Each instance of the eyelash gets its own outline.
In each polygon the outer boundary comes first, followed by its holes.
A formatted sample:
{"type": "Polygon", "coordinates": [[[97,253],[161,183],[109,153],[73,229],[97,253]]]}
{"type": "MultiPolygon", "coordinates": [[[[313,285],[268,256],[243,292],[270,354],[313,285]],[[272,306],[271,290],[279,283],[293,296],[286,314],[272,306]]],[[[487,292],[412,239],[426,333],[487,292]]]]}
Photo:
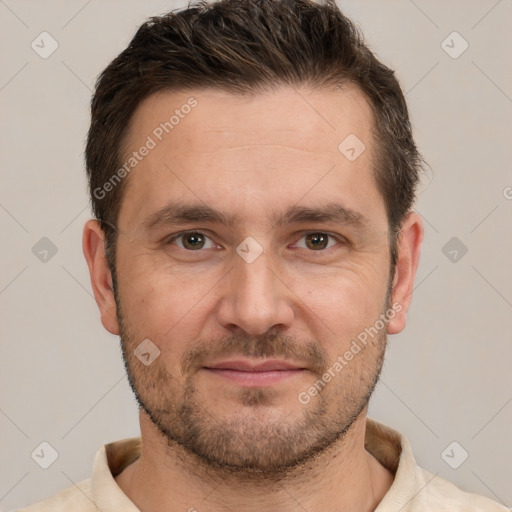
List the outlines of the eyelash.
{"type": "MultiPolygon", "coordinates": [[[[207,238],[211,240],[211,237],[200,231],[192,230],[178,233],[165,240],[164,245],[170,245],[176,240],[187,235],[193,234],[197,234],[207,238]]],[[[299,239],[300,240],[309,235],[317,234],[321,234],[326,235],[330,238],[336,241],[338,245],[346,244],[346,240],[337,236],[331,234],[327,232],[321,231],[310,231],[308,232],[304,232],[299,239]]],[[[199,249],[195,251],[179,247],[179,248],[191,253],[196,252],[200,252],[205,249],[199,249]]],[[[311,250],[308,252],[325,252],[329,249],[331,249],[334,247],[329,247],[317,251],[311,250]]]]}

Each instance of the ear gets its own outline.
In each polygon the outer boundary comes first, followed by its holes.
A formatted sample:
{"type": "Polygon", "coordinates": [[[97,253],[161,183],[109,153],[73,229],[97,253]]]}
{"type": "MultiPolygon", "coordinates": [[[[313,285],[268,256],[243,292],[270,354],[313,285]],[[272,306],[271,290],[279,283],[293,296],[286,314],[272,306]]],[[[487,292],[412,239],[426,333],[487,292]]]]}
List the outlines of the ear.
{"type": "Polygon", "coordinates": [[[114,297],[111,273],[106,260],[104,242],[104,234],[97,220],[89,220],[84,227],[82,242],[83,251],[89,270],[92,287],[96,302],[100,311],[102,323],[106,330],[115,335],[119,334],[119,327],[117,317],[117,310],[114,297]]]}
{"type": "Polygon", "coordinates": [[[410,212],[405,218],[398,239],[398,259],[395,268],[391,304],[398,303],[401,305],[400,311],[397,311],[394,317],[388,321],[388,334],[396,334],[400,332],[405,328],[406,322],[406,316],[411,302],[415,276],[419,261],[424,232],[422,220],[416,212],[410,212]]]}

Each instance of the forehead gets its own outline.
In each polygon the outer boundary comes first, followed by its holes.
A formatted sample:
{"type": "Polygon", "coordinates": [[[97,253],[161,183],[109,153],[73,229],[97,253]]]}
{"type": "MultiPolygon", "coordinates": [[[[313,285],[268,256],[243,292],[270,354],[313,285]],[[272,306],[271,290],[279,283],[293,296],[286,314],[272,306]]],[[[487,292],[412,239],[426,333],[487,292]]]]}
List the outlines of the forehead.
{"type": "Polygon", "coordinates": [[[365,196],[367,204],[360,207],[381,206],[373,177],[372,159],[373,139],[373,116],[369,104],[361,91],[351,85],[337,90],[309,90],[284,86],[272,92],[250,96],[242,96],[216,90],[199,90],[163,92],[152,95],[140,104],[132,117],[125,142],[125,160],[144,146],[151,147],[129,173],[119,218],[131,223],[141,220],[142,214],[148,215],[160,209],[171,200],[189,198],[220,210],[230,204],[241,219],[255,207],[267,212],[277,200],[281,203],[296,203],[304,197],[304,206],[312,206],[316,197],[330,195],[325,200],[332,203],[340,199],[357,205],[357,196],[365,196]]]}
{"type": "Polygon", "coordinates": [[[285,141],[292,135],[298,143],[305,143],[308,150],[325,150],[327,142],[336,148],[340,136],[351,130],[366,139],[366,132],[373,124],[373,117],[368,101],[358,87],[349,84],[337,89],[308,89],[282,86],[271,92],[247,95],[235,95],[225,91],[212,89],[168,92],[164,91],[152,95],[141,102],[132,116],[126,140],[130,147],[143,135],[155,133],[158,139],[161,125],[170,121],[173,126],[169,134],[163,129],[162,138],[174,138],[176,142],[188,142],[189,151],[213,149],[237,140],[248,143],[261,143],[285,141]],[[193,136],[199,132],[216,135],[203,140],[193,136]]]}

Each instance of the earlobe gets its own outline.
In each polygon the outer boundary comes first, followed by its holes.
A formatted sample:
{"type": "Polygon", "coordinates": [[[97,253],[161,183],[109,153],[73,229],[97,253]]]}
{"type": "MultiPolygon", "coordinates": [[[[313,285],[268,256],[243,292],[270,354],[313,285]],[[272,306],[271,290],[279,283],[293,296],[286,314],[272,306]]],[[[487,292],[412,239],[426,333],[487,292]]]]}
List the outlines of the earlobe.
{"type": "Polygon", "coordinates": [[[119,327],[117,317],[117,310],[113,290],[112,276],[105,255],[104,234],[97,220],[89,220],[84,227],[82,242],[83,252],[88,265],[93,293],[99,309],[103,326],[111,333],[117,335],[119,334],[119,327]]]}
{"type": "Polygon", "coordinates": [[[395,269],[395,275],[393,281],[393,287],[391,303],[399,305],[395,310],[397,311],[395,315],[388,323],[388,334],[396,334],[400,332],[405,328],[407,312],[411,303],[414,284],[414,280],[419,262],[422,242],[424,233],[422,221],[419,215],[414,212],[410,212],[405,218],[398,239],[398,260],[395,269]]]}

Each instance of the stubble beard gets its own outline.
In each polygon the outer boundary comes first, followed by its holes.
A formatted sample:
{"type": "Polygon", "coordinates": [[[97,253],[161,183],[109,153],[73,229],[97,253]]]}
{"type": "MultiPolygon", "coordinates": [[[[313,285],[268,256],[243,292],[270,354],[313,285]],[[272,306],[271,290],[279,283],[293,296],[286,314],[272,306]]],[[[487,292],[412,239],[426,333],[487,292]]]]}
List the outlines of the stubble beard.
{"type": "MultiPolygon", "coordinates": [[[[158,358],[149,366],[143,365],[133,353],[140,340],[136,339],[135,333],[124,317],[120,299],[116,292],[116,299],[122,351],[129,382],[140,408],[145,412],[172,450],[188,454],[198,464],[217,473],[234,474],[240,479],[262,480],[282,478],[328,450],[344,438],[367,405],[380,376],[387,342],[386,330],[382,329],[348,365],[326,385],[322,391],[305,405],[298,402],[299,389],[292,395],[297,407],[287,414],[279,414],[276,390],[269,388],[240,389],[237,396],[245,414],[236,413],[226,417],[218,416],[200,396],[200,392],[194,383],[195,373],[185,373],[185,380],[181,382],[167,370],[162,356],[158,358]]],[[[297,359],[311,362],[316,375],[311,384],[320,378],[332,363],[327,360],[325,352],[314,342],[304,344],[274,331],[260,337],[229,337],[214,343],[206,341],[194,347],[181,361],[189,361],[200,358],[202,347],[221,347],[216,353],[254,357],[278,357],[284,359],[297,359]]],[[[389,305],[389,294],[388,290],[385,310],[389,305]]]]}

